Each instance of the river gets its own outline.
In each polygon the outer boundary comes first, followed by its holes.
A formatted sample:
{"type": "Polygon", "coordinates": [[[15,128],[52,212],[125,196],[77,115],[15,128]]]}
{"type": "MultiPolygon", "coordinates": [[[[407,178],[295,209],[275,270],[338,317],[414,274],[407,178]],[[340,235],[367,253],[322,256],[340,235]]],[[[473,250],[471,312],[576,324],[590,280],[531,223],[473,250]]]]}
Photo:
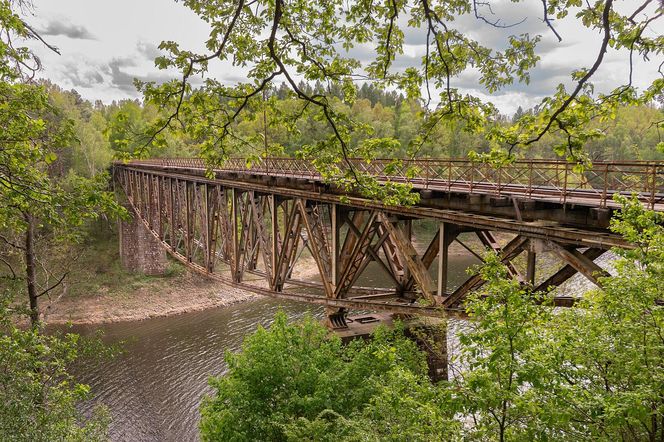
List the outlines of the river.
{"type": "MultiPolygon", "coordinates": [[[[322,308],[295,302],[283,302],[268,298],[260,298],[230,306],[175,316],[142,321],[93,326],[79,326],[73,330],[85,335],[101,330],[105,341],[111,343],[123,341],[124,353],[112,359],[88,364],[75,370],[78,380],[91,386],[93,397],[81,405],[85,413],[102,404],[109,409],[112,421],[110,431],[111,441],[198,441],[199,406],[203,396],[212,392],[207,383],[209,377],[223,374],[226,370],[224,352],[240,350],[243,338],[254,331],[258,325],[268,326],[277,311],[282,308],[293,321],[309,312],[316,317],[322,317],[322,308]]],[[[478,262],[471,256],[456,256],[450,264],[450,284],[452,288],[466,279],[465,268],[478,262]]],[[[369,271],[362,284],[378,283],[381,279],[378,272],[369,271]]]]}

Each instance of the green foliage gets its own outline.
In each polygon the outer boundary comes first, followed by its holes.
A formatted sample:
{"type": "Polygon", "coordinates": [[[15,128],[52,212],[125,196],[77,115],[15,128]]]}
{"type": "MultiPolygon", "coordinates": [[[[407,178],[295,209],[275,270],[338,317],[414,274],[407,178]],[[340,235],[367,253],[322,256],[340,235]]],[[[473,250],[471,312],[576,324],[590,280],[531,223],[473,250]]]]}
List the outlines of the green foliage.
{"type": "MultiPolygon", "coordinates": [[[[664,53],[664,36],[653,28],[662,18],[660,2],[619,7],[611,0],[584,3],[578,0],[554,0],[545,2],[543,14],[525,19],[544,20],[552,34],[560,40],[554,20],[566,17],[566,25],[580,31],[599,33],[600,45],[587,66],[569,66],[570,88],[562,81],[542,99],[534,113],[524,113],[511,122],[503,120],[486,96],[500,93],[515,83],[529,84],[531,71],[539,65],[542,36],[518,32],[520,23],[514,23],[514,32],[486,45],[462,28],[474,19],[479,27],[513,27],[500,21],[492,8],[500,2],[452,1],[357,1],[331,0],[321,4],[304,1],[219,1],[212,4],[195,0],[183,2],[211,26],[205,54],[184,50],[176,41],[161,42],[162,55],[155,60],[157,68],[179,70],[181,77],[165,83],[136,83],[146,102],[164,110],[146,126],[147,147],[164,145],[167,131],[188,136],[204,158],[217,165],[229,157],[253,148],[255,154],[269,154],[269,143],[264,144],[267,127],[254,117],[259,109],[283,129],[278,136],[295,139],[305,130],[316,130],[316,141],[295,144],[292,154],[314,160],[321,173],[331,168],[330,179],[359,180],[358,176],[347,174],[343,162],[354,155],[372,161],[378,152],[360,148],[377,140],[391,139],[400,143],[383,143],[382,154],[389,157],[422,155],[430,141],[439,142],[439,128],[459,130],[476,142],[464,149],[494,151],[493,157],[527,156],[532,148],[581,164],[591,159],[586,148],[605,135],[593,122],[613,120],[622,106],[651,106],[662,94],[664,82],[657,74],[647,75],[646,86],[640,91],[632,83],[635,55],[652,62],[664,53]],[[623,51],[630,64],[629,80],[607,93],[596,93],[592,81],[608,49],[623,51]],[[233,86],[209,77],[210,64],[220,58],[247,69],[247,80],[233,86]],[[405,32],[426,34],[426,51],[419,66],[403,67],[405,32]],[[415,103],[420,107],[419,123],[412,127],[400,116],[401,103],[392,103],[395,91],[405,95],[401,101],[415,103]],[[456,84],[468,74],[475,76],[481,89],[463,93],[456,84]],[[283,81],[278,90],[279,101],[289,100],[287,107],[265,97],[277,81],[283,81]],[[353,57],[358,48],[374,50],[366,61],[353,57]],[[201,87],[192,86],[192,77],[205,78],[201,87]],[[374,115],[368,115],[366,99],[370,100],[374,115]],[[395,106],[395,112],[383,112],[383,108],[395,106]],[[380,92],[368,91],[367,82],[380,92]],[[399,123],[385,124],[396,117],[399,123]],[[366,81],[360,88],[355,80],[366,81]],[[242,132],[253,127],[253,133],[242,132]]],[[[370,195],[372,186],[361,183],[358,187],[370,195]]],[[[399,199],[405,195],[398,190],[387,198],[399,199]]]]}
{"type": "Polygon", "coordinates": [[[8,298],[3,294],[0,310],[0,391],[0,438],[4,441],[101,441],[107,439],[106,430],[108,423],[108,416],[104,409],[98,409],[90,419],[82,419],[76,408],[77,402],[87,397],[90,389],[85,385],[76,383],[69,374],[68,367],[83,354],[100,352],[99,343],[85,342],[77,335],[68,333],[51,335],[34,328],[22,329],[13,324],[13,317],[8,307],[8,298]]]}
{"type": "Polygon", "coordinates": [[[450,428],[438,425],[450,417],[442,406],[443,400],[425,379],[426,367],[424,358],[413,342],[404,338],[401,332],[378,331],[372,341],[355,341],[344,347],[338,337],[330,335],[327,329],[310,317],[295,325],[288,325],[286,315],[280,312],[269,329],[259,328],[257,332],[245,340],[242,353],[227,354],[228,374],[210,381],[216,392],[215,397],[207,398],[202,407],[201,433],[204,440],[331,440],[348,437],[352,440],[404,440],[404,434],[391,435],[390,426],[408,423],[413,431],[411,440],[427,440],[426,435],[445,434],[450,428]]]}
{"type": "Polygon", "coordinates": [[[109,180],[104,168],[108,164],[98,164],[90,157],[85,172],[78,175],[67,164],[78,152],[71,147],[77,144],[76,133],[87,127],[80,120],[84,118],[70,98],[75,98],[74,94],[66,95],[49,85],[21,81],[30,67],[26,61],[34,58],[28,48],[18,48],[15,39],[39,38],[15,11],[30,5],[22,1],[1,1],[0,6],[0,22],[3,27],[0,49],[0,232],[3,247],[21,255],[19,261],[2,259],[3,268],[13,280],[23,279],[32,311],[31,318],[34,324],[39,318],[38,298],[50,291],[48,278],[52,274],[45,267],[39,276],[36,252],[41,242],[51,242],[52,247],[80,240],[89,221],[104,216],[121,216],[127,213],[115,200],[108,188],[109,180]],[[67,116],[78,117],[78,123],[67,116]]]}
{"type": "Polygon", "coordinates": [[[624,207],[612,221],[612,228],[638,247],[631,250],[615,250],[619,258],[612,262],[616,275],[602,279],[603,289],[587,292],[577,307],[553,312],[546,304],[547,295],[532,293],[507,278],[507,273],[495,256],[490,256],[481,274],[489,281],[486,289],[469,304],[469,313],[474,320],[471,329],[461,335],[460,373],[452,385],[464,412],[472,416],[473,424],[466,432],[465,438],[481,440],[606,440],[656,440],[663,436],[664,404],[660,393],[664,390],[664,342],[661,331],[664,326],[664,308],[661,304],[664,276],[662,246],[664,239],[661,214],[646,211],[637,200],[617,197],[624,207]]]}
{"type": "Polygon", "coordinates": [[[86,174],[78,175],[64,165],[65,153],[76,143],[76,132],[85,128],[64,114],[74,110],[60,93],[49,94],[48,85],[40,85],[32,81],[31,75],[39,68],[39,62],[28,48],[19,46],[19,42],[40,37],[18,14],[30,8],[30,2],[21,0],[0,0],[0,153],[0,262],[2,269],[0,282],[0,439],[10,441],[93,441],[106,439],[107,416],[102,412],[90,419],[82,419],[76,408],[77,402],[88,395],[88,386],[76,383],[69,374],[68,367],[84,350],[99,353],[99,347],[86,344],[75,334],[45,334],[39,323],[39,298],[53,290],[52,272],[35,256],[44,242],[52,246],[70,243],[80,239],[88,222],[103,215],[123,214],[122,210],[108,190],[108,176],[102,173],[104,165],[89,160],[86,174]],[[25,319],[24,312],[29,314],[32,325],[29,329],[19,328],[16,323],[25,319]]]}
{"type": "Polygon", "coordinates": [[[485,256],[486,263],[479,272],[488,283],[485,288],[474,295],[469,301],[470,330],[460,333],[460,353],[454,359],[462,367],[456,375],[454,392],[462,413],[472,417],[473,426],[467,430],[466,438],[470,440],[532,440],[539,437],[538,413],[536,396],[544,371],[537,361],[540,338],[536,329],[550,319],[550,307],[534,302],[542,299],[510,277],[506,268],[493,252],[485,256]]]}
{"type": "Polygon", "coordinates": [[[587,440],[655,440],[664,437],[664,403],[661,398],[664,387],[664,338],[661,332],[664,326],[664,307],[661,303],[664,286],[663,248],[664,232],[661,215],[645,210],[637,200],[618,197],[624,208],[612,221],[612,229],[634,243],[637,247],[631,250],[615,250],[619,258],[613,262],[615,276],[603,279],[604,289],[588,293],[580,309],[574,309],[555,316],[551,326],[556,332],[551,335],[560,343],[549,355],[557,363],[563,355],[567,362],[554,367],[554,382],[544,387],[549,390],[551,401],[549,412],[569,427],[564,431],[573,439],[580,435],[587,440]],[[560,403],[568,404],[558,414],[554,411],[560,403]]]}

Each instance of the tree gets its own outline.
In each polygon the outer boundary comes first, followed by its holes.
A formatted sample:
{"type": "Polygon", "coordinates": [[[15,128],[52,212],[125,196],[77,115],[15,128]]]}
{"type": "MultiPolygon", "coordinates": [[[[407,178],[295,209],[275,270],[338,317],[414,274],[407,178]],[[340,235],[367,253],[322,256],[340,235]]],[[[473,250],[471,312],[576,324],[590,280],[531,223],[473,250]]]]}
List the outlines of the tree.
{"type": "Polygon", "coordinates": [[[76,334],[45,334],[40,326],[39,301],[63,282],[67,272],[56,276],[38,257],[41,245],[65,245],[80,237],[85,221],[105,213],[119,213],[120,209],[106,189],[106,176],[93,173],[89,179],[68,174],[62,166],[67,156],[60,154],[72,146],[74,125],[52,102],[45,85],[35,84],[32,79],[39,68],[39,60],[26,48],[17,44],[24,39],[44,40],[18,14],[31,6],[28,1],[0,0],[0,129],[0,267],[0,379],[0,439],[11,441],[93,441],[106,439],[107,417],[102,413],[89,419],[79,416],[75,403],[87,395],[88,387],[74,381],[68,371],[69,366],[85,351],[94,350],[97,355],[100,348],[84,344],[76,334]],[[17,322],[25,318],[25,313],[33,326],[26,329],[17,326],[17,322]]]}
{"type": "Polygon", "coordinates": [[[423,357],[400,332],[379,331],[372,341],[353,342],[346,347],[311,318],[299,324],[288,325],[285,315],[279,314],[269,331],[261,328],[244,342],[241,354],[227,354],[229,374],[211,381],[216,393],[202,407],[201,431],[204,440],[329,440],[368,441],[389,440],[568,441],[661,440],[664,435],[664,340],[662,332],[664,328],[664,218],[661,214],[645,210],[636,199],[618,198],[624,207],[612,222],[612,229],[636,246],[631,250],[614,250],[618,255],[612,276],[602,278],[603,289],[587,292],[574,308],[553,310],[551,293],[538,293],[510,278],[506,268],[494,253],[488,253],[480,274],[488,282],[470,299],[466,309],[471,321],[460,333],[458,353],[454,355],[450,381],[433,384],[424,377],[423,357]]]}
{"type": "Polygon", "coordinates": [[[269,329],[260,328],[245,340],[241,353],[226,355],[229,370],[226,375],[210,380],[216,394],[206,399],[202,406],[201,433],[203,440],[358,440],[416,440],[442,439],[453,432],[452,413],[444,406],[445,396],[436,391],[426,377],[426,365],[424,357],[413,342],[405,338],[401,331],[391,332],[380,329],[371,341],[356,340],[345,346],[321,324],[309,317],[299,324],[288,325],[286,314],[278,313],[269,329]],[[393,433],[394,425],[409,433],[393,433]]]}
{"type": "Polygon", "coordinates": [[[76,407],[77,402],[87,397],[89,389],[86,385],[76,383],[67,370],[69,365],[87,352],[108,352],[92,342],[84,343],[77,334],[45,334],[34,328],[22,329],[13,324],[13,314],[8,308],[11,297],[6,293],[0,293],[0,386],[0,439],[7,441],[45,442],[57,440],[74,442],[101,441],[107,439],[108,417],[104,409],[98,408],[90,419],[81,419],[76,407]]]}
{"type": "Polygon", "coordinates": [[[489,284],[469,302],[468,311],[473,323],[460,337],[460,352],[454,378],[449,387],[462,414],[473,420],[465,430],[464,438],[480,440],[567,440],[571,441],[660,440],[664,435],[664,338],[664,307],[662,303],[664,267],[664,220],[661,214],[645,210],[638,201],[620,197],[623,208],[612,222],[612,228],[637,247],[631,250],[616,250],[615,275],[602,278],[603,289],[587,292],[575,307],[554,312],[546,305],[549,294],[535,293],[509,278],[506,270],[495,255],[490,255],[481,273],[489,284]]]}
{"type": "Polygon", "coordinates": [[[0,40],[0,239],[4,247],[14,251],[14,257],[2,258],[3,268],[8,269],[10,278],[23,280],[29,306],[31,323],[36,326],[40,323],[39,298],[46,296],[62,283],[67,274],[54,275],[47,269],[40,271],[37,242],[42,238],[48,238],[56,243],[80,239],[85,221],[107,214],[125,214],[107,189],[108,177],[104,174],[95,174],[90,179],[77,176],[65,176],[63,168],[58,167],[59,153],[71,147],[74,141],[74,122],[64,116],[51,102],[45,86],[22,80],[26,69],[33,74],[38,67],[37,61],[25,47],[15,47],[16,39],[41,38],[13,9],[28,6],[25,2],[2,1],[0,5],[0,18],[4,39],[0,40]],[[24,271],[19,271],[16,262],[22,263],[24,271]],[[29,60],[35,60],[37,66],[28,65],[29,60]]]}
{"type": "Polygon", "coordinates": [[[460,352],[455,357],[455,372],[451,387],[462,411],[473,422],[466,430],[466,438],[470,440],[536,440],[542,438],[539,413],[535,407],[539,384],[546,372],[539,363],[538,354],[541,344],[540,325],[547,322],[551,316],[550,307],[537,302],[543,299],[542,295],[533,294],[528,287],[521,287],[518,281],[510,277],[507,269],[496,254],[488,253],[480,273],[488,283],[484,289],[476,293],[469,302],[468,311],[470,321],[469,330],[460,333],[460,352]]]}
{"type": "Polygon", "coordinates": [[[619,257],[613,263],[616,275],[602,279],[604,289],[587,293],[578,309],[567,310],[553,317],[543,335],[543,341],[557,344],[541,350],[541,359],[553,370],[547,381],[541,385],[540,402],[544,411],[550,418],[552,432],[565,435],[568,440],[662,440],[664,436],[664,343],[664,306],[662,302],[664,291],[664,219],[661,214],[645,210],[636,199],[630,200],[620,196],[623,209],[612,221],[612,228],[637,247],[631,250],[615,250],[619,257]]]}
{"type": "MultiPolygon", "coordinates": [[[[482,134],[492,146],[489,155],[479,157],[500,163],[513,158],[520,149],[537,145],[548,134],[561,135],[552,146],[556,154],[578,163],[587,160],[584,144],[603,135],[589,124],[592,120],[612,118],[617,107],[628,104],[648,104],[661,95],[664,79],[656,75],[645,90],[638,91],[629,80],[609,93],[595,94],[592,81],[608,49],[626,51],[631,73],[635,56],[657,61],[664,52],[664,36],[653,31],[664,15],[661,1],[646,0],[622,9],[612,0],[582,3],[576,0],[544,0],[540,17],[559,41],[563,39],[553,22],[574,14],[576,27],[599,33],[599,47],[588,66],[570,66],[571,90],[560,83],[539,105],[536,113],[526,114],[510,125],[492,124],[499,120],[495,107],[472,93],[462,93],[454,84],[460,76],[472,70],[478,74],[478,82],[491,95],[516,82],[529,83],[531,71],[540,60],[536,52],[542,36],[522,33],[488,47],[458,30],[456,22],[470,16],[477,20],[477,26],[518,28],[518,23],[505,23],[493,14],[492,1],[385,0],[380,2],[362,0],[350,3],[340,0],[319,3],[252,0],[205,2],[191,0],[184,3],[212,26],[206,54],[193,53],[168,40],[159,46],[166,53],[155,60],[159,68],[180,70],[181,78],[163,84],[137,83],[147,102],[161,106],[169,112],[155,120],[149,130],[151,135],[146,145],[161,143],[168,129],[194,134],[203,157],[217,164],[235,152],[235,120],[276,81],[284,81],[298,99],[299,107],[293,119],[306,113],[329,127],[330,136],[321,141],[300,146],[296,154],[312,160],[325,177],[350,180],[368,195],[378,192],[370,180],[364,180],[347,160],[355,155],[369,160],[379,153],[399,152],[399,143],[374,141],[382,138],[338,108],[335,99],[352,105],[359,91],[354,80],[368,80],[378,89],[393,88],[423,103],[425,120],[408,148],[412,155],[433,136],[436,125],[453,122],[470,134],[482,134]],[[232,87],[207,76],[209,67],[218,60],[231,60],[235,65],[249,67],[247,82],[232,87]],[[426,52],[419,67],[399,68],[396,61],[403,55],[405,31],[426,35],[426,52]],[[364,62],[352,57],[349,50],[360,45],[374,48],[373,59],[364,62]],[[367,142],[354,146],[351,141],[358,132],[367,133],[367,142]],[[206,76],[203,87],[193,88],[190,81],[194,76],[206,76]],[[309,88],[301,79],[328,84],[325,88],[309,88]],[[430,108],[434,95],[439,103],[430,108]]],[[[360,90],[363,95],[374,95],[365,84],[360,90]]]]}

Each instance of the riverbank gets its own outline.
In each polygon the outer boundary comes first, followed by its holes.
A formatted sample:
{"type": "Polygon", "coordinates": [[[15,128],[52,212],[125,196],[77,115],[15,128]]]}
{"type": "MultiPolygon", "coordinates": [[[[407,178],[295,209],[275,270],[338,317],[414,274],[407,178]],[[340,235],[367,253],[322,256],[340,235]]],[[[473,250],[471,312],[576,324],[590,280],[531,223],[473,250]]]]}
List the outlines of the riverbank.
{"type": "MultiPolygon", "coordinates": [[[[49,300],[44,298],[41,307],[44,322],[52,325],[65,324],[86,325],[138,321],[154,318],[171,316],[214,308],[223,307],[254,299],[257,295],[210,279],[189,270],[177,261],[170,259],[165,273],[160,276],[148,276],[124,270],[120,264],[116,233],[108,230],[81,248],[81,255],[62,288],[49,300]]],[[[312,259],[303,259],[295,268],[292,276],[302,279],[314,278],[318,270],[312,259]]]]}
{"type": "Polygon", "coordinates": [[[78,325],[111,323],[144,320],[152,318],[170,316],[212,308],[227,306],[253,299],[257,295],[190,273],[175,277],[170,277],[134,290],[131,294],[100,292],[89,296],[65,297],[46,307],[44,311],[44,321],[49,324],[64,324],[69,323],[78,325]]]}

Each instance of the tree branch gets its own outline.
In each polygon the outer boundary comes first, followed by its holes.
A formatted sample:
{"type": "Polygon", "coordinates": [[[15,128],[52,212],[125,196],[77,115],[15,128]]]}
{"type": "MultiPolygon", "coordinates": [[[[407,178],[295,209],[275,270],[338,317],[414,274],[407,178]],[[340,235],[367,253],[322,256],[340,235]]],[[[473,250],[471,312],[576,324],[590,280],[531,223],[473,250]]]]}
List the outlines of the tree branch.
{"type": "Polygon", "coordinates": [[[543,20],[546,24],[551,30],[557,38],[560,43],[562,39],[562,38],[556,30],[551,21],[548,15],[548,7],[547,0],[540,0],[542,1],[543,9],[543,20]]]}
{"type": "MultiPolygon", "coordinates": [[[[613,0],[606,0],[605,6],[603,10],[602,18],[603,36],[599,52],[593,65],[579,81],[574,90],[563,103],[551,116],[543,129],[539,132],[537,136],[523,143],[521,143],[525,146],[532,144],[538,141],[548,132],[552,125],[558,118],[569,106],[576,98],[587,82],[595,73],[601,64],[607,49],[611,37],[610,20],[610,16],[613,0]]],[[[513,146],[520,143],[514,143],[513,146]]]]}
{"type": "Polygon", "coordinates": [[[47,294],[61,284],[68,275],[70,272],[68,271],[61,276],[58,281],[49,287],[40,292],[36,297],[38,298],[46,294],[47,294]]]}

